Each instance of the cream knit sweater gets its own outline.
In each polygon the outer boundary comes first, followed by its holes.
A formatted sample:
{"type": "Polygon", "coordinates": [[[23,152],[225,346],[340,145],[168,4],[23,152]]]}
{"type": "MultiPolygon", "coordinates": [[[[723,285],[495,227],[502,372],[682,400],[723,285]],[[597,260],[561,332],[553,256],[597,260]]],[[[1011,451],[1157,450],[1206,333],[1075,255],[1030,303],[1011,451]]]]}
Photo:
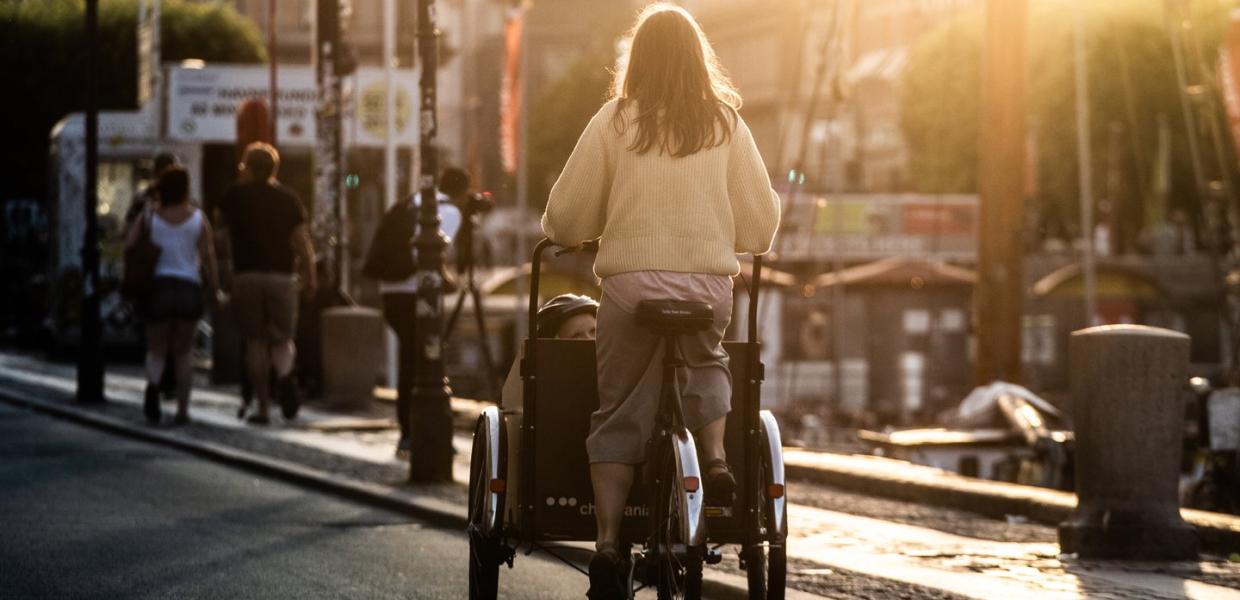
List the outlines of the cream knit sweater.
{"type": "Polygon", "coordinates": [[[615,100],[606,103],[589,122],[552,190],[541,223],[546,237],[561,245],[575,245],[588,240],[601,239],[594,272],[601,277],[632,271],[653,270],[730,275],[739,273],[738,253],[762,254],[770,250],[780,217],[780,203],[747,125],[738,117],[734,132],[727,143],[677,159],[653,149],[642,155],[628,149],[637,131],[631,121],[624,135],[617,133],[611,122],[618,105],[615,100]]]}

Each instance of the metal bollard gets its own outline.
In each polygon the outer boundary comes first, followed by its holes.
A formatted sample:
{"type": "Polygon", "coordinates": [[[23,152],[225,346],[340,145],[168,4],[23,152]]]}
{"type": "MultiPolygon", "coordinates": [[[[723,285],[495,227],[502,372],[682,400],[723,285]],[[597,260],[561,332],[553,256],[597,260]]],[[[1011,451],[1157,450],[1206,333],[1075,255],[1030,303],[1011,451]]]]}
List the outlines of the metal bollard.
{"type": "Polygon", "coordinates": [[[1070,340],[1071,390],[1074,404],[1075,476],[1078,504],[1073,517],[1059,526],[1059,539],[1063,553],[1076,553],[1082,558],[1175,560],[1196,558],[1199,541],[1193,528],[1180,516],[1178,490],[1190,337],[1167,329],[1130,325],[1091,327],[1073,333],[1070,340]]]}
{"type": "Polygon", "coordinates": [[[380,312],[371,308],[346,306],[324,310],[321,316],[322,338],[322,353],[325,396],[330,404],[343,408],[365,408],[373,402],[375,384],[384,364],[385,345],[384,340],[385,326],[380,312]]]}

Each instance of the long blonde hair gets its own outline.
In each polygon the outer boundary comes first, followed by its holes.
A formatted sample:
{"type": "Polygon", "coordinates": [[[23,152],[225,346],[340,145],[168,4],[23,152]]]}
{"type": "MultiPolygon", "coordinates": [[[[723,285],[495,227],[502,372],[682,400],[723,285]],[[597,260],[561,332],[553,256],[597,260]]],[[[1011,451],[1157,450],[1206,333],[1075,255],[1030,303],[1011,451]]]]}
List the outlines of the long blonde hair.
{"type": "Polygon", "coordinates": [[[684,8],[657,2],[648,6],[641,12],[627,38],[628,44],[615,73],[612,96],[620,104],[612,124],[622,134],[629,124],[624,118],[625,106],[634,105],[637,133],[629,149],[643,154],[656,147],[659,151],[675,157],[682,157],[728,142],[735,124],[736,111],[741,105],[741,98],[719,63],[713,49],[695,19],[684,8]]]}

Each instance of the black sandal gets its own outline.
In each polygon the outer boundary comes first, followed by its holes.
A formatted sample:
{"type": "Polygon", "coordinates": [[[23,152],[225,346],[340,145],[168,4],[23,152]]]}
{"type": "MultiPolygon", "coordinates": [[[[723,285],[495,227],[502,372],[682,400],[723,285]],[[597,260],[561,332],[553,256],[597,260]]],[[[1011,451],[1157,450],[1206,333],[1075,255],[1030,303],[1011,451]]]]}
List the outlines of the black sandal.
{"type": "Polygon", "coordinates": [[[734,494],[736,486],[736,482],[733,472],[725,459],[717,458],[706,462],[705,493],[705,504],[712,506],[731,506],[734,502],[734,494]]]}

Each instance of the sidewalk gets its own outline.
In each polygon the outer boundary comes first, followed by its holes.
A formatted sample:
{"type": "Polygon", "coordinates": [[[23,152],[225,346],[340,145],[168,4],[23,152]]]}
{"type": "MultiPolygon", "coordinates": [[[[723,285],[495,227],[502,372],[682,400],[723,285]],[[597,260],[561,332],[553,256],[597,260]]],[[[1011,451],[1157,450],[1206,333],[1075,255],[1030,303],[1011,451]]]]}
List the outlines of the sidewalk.
{"type": "MultiPolygon", "coordinates": [[[[921,503],[920,496],[945,485],[933,475],[896,461],[789,450],[787,457],[794,480],[789,495],[798,502],[790,506],[789,583],[802,592],[792,597],[867,598],[1033,598],[1240,599],[1240,565],[1207,555],[1201,562],[1150,564],[1081,561],[1059,556],[1054,529],[1035,517],[987,518],[976,512],[994,515],[995,510],[966,511],[921,503]],[[909,490],[902,499],[887,499],[857,492],[858,483],[837,475],[850,469],[870,472],[870,484],[909,490]],[[820,484],[832,479],[837,487],[820,484]]],[[[234,415],[239,402],[232,388],[196,387],[189,426],[152,428],[141,421],[140,400],[144,384],[135,366],[109,369],[107,405],[88,408],[72,404],[73,365],[49,363],[26,355],[0,352],[0,396],[12,402],[155,441],[387,506],[449,527],[463,527],[465,486],[461,483],[426,486],[406,485],[406,465],[393,457],[396,436],[390,403],[379,402],[369,411],[347,415],[307,405],[296,423],[257,428],[240,423],[234,415]]],[[[744,578],[728,551],[722,569],[710,568],[710,597],[743,597],[744,578]]],[[[467,480],[470,442],[467,431],[458,429],[455,472],[458,483],[467,480]]],[[[458,425],[467,423],[479,404],[457,400],[458,425]]],[[[1224,528],[1235,526],[1234,517],[1204,513],[1198,516],[1224,528]]],[[[959,486],[993,483],[960,478],[959,486]]],[[[1062,499],[1052,491],[1050,506],[1062,506],[1062,499]]],[[[892,488],[873,492],[893,497],[892,488]]]]}

